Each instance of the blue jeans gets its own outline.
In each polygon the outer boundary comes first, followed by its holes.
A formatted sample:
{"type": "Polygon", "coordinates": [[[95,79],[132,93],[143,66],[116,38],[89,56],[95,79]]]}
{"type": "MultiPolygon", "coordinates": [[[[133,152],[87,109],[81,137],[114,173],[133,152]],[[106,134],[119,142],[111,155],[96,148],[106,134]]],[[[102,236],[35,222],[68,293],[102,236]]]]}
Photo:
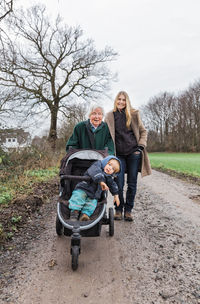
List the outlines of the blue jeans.
{"type": "Polygon", "coordinates": [[[134,206],[134,201],[136,193],[137,187],[137,183],[138,171],[140,166],[141,158],[141,153],[137,151],[133,153],[126,156],[116,156],[120,159],[121,163],[121,171],[117,178],[116,182],[117,182],[119,189],[119,195],[120,203],[119,207],[115,206],[116,211],[121,211],[121,212],[125,211],[130,212],[134,206]],[[127,173],[127,186],[128,184],[126,195],[126,203],[124,200],[123,191],[125,180],[125,173],[127,173]]]}

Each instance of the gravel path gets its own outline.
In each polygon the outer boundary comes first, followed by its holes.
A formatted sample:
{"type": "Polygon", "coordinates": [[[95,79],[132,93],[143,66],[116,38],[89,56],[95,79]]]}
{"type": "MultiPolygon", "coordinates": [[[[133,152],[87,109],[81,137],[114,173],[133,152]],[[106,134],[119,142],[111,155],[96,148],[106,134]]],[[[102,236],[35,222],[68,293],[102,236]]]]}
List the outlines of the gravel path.
{"type": "Polygon", "coordinates": [[[165,174],[154,171],[152,176],[147,177],[140,182],[134,214],[134,221],[131,228],[127,224],[122,226],[118,235],[121,246],[126,249],[122,251],[122,264],[124,273],[126,276],[125,284],[129,294],[130,303],[176,303],[185,304],[200,303],[200,205],[198,199],[200,196],[200,187],[192,185],[169,176],[165,174]],[[127,238],[122,237],[129,231],[127,238]],[[194,197],[195,201],[189,198],[194,197]]]}
{"type": "MultiPolygon", "coordinates": [[[[108,226],[103,226],[101,236],[94,238],[82,238],[81,254],[79,258],[79,266],[76,272],[71,270],[70,239],[64,236],[58,238],[55,232],[56,198],[52,198],[49,203],[45,204],[30,222],[29,228],[24,231],[23,236],[18,238],[14,245],[15,249],[4,252],[1,258],[1,288],[0,303],[25,304],[73,304],[102,304],[106,303],[127,304],[160,304],[164,303],[191,304],[200,304],[200,187],[177,179],[160,172],[153,171],[152,175],[139,180],[136,205],[133,211],[134,219],[132,223],[121,221],[115,223],[115,237],[108,237],[108,226]]],[[[109,206],[112,198],[109,196],[109,206]]]]}

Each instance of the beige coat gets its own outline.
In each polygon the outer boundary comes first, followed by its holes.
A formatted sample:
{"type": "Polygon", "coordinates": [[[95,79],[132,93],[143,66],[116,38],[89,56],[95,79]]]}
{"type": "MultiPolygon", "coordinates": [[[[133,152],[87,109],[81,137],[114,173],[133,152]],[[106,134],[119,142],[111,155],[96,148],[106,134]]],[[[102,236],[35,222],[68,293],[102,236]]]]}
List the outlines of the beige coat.
{"type": "MultiPolygon", "coordinates": [[[[146,150],[147,140],[147,131],[144,126],[141,120],[138,109],[137,111],[136,109],[132,114],[131,127],[136,138],[138,145],[141,145],[145,147],[142,153],[141,176],[143,177],[151,174],[151,167],[148,155],[146,150]]],[[[111,111],[106,114],[105,121],[108,125],[110,132],[112,138],[115,145],[115,127],[114,116],[113,111],[111,111]]],[[[115,150],[116,152],[116,148],[115,146],[115,150]]]]}

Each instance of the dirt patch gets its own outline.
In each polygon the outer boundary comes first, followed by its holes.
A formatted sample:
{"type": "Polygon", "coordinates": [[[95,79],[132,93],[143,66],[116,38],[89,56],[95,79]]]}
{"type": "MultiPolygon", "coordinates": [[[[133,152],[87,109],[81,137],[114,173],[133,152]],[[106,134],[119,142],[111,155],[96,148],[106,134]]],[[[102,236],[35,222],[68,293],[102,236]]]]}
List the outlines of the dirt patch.
{"type": "Polygon", "coordinates": [[[14,242],[16,237],[25,229],[27,225],[33,218],[35,213],[41,212],[41,206],[47,202],[49,198],[58,193],[58,181],[55,179],[49,182],[42,182],[35,185],[32,191],[29,195],[21,195],[17,197],[7,206],[2,206],[0,216],[0,222],[2,226],[2,231],[0,235],[0,246],[1,250],[5,250],[14,242]]]}
{"type": "Polygon", "coordinates": [[[188,197],[197,203],[200,204],[200,193],[199,195],[194,195],[188,197]]]}

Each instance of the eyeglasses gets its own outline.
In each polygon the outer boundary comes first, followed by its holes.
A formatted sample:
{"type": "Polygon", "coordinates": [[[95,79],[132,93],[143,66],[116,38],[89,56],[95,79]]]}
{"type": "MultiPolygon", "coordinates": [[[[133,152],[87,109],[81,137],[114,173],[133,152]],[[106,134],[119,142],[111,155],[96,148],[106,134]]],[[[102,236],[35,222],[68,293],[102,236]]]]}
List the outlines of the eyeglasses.
{"type": "Polygon", "coordinates": [[[103,114],[102,113],[92,112],[91,115],[96,116],[103,116],[103,114]]]}

